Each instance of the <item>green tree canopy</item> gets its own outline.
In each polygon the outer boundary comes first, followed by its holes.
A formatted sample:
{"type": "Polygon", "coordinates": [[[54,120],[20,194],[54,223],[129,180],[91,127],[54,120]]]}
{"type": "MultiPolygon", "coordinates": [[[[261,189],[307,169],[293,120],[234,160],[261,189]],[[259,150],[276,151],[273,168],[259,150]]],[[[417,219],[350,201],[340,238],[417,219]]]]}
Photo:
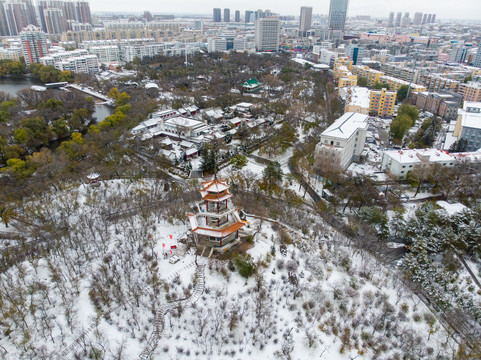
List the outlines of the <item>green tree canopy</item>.
{"type": "Polygon", "coordinates": [[[408,115],[404,114],[403,115],[399,115],[392,121],[390,129],[390,132],[393,138],[393,141],[398,144],[401,144],[404,136],[408,129],[409,130],[412,126],[412,120],[408,115]]]}
{"type": "Polygon", "coordinates": [[[388,90],[390,89],[390,88],[389,84],[385,84],[377,82],[372,86],[372,89],[379,90],[383,89],[384,88],[388,90]]]}
{"type": "Polygon", "coordinates": [[[414,122],[419,119],[419,112],[415,106],[408,104],[402,104],[398,109],[398,113],[397,111],[398,116],[403,115],[407,115],[412,121],[411,127],[412,126],[416,123],[414,122]]]}
{"type": "Polygon", "coordinates": [[[365,77],[359,76],[357,81],[357,85],[360,87],[368,87],[368,81],[365,77]]]}
{"type": "Polygon", "coordinates": [[[398,102],[402,102],[403,100],[407,98],[407,94],[409,87],[408,85],[403,85],[398,89],[396,98],[398,102]]]}
{"type": "Polygon", "coordinates": [[[277,187],[282,180],[283,176],[283,172],[279,163],[280,162],[274,161],[270,161],[266,167],[263,172],[263,180],[265,183],[268,190],[270,191],[277,187]]]}
{"type": "Polygon", "coordinates": [[[202,172],[205,173],[212,174],[216,172],[218,167],[218,165],[217,152],[215,146],[211,144],[206,144],[202,150],[201,155],[201,163],[200,167],[202,172]]]}

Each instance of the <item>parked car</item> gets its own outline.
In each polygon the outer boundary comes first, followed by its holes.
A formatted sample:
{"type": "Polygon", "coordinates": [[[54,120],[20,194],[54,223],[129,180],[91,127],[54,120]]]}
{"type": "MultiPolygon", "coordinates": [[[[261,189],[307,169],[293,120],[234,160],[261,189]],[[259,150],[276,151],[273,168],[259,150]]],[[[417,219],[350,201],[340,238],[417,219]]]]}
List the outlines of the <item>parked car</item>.
{"type": "Polygon", "coordinates": [[[176,255],[174,255],[169,258],[169,262],[170,264],[174,264],[178,262],[179,260],[180,262],[180,258],[176,255]]]}

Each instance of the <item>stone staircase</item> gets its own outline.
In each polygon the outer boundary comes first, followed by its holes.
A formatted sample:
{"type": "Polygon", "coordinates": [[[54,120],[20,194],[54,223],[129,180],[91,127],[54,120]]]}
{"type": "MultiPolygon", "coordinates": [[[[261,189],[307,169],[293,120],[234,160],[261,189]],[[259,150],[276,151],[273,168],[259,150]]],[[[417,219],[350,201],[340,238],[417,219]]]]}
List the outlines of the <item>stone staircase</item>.
{"type": "Polygon", "coordinates": [[[202,296],[205,286],[205,264],[198,264],[196,271],[196,277],[197,281],[194,287],[194,290],[188,298],[170,302],[161,306],[156,315],[154,322],[154,329],[147,342],[146,346],[138,358],[141,360],[149,360],[157,347],[165,325],[164,315],[169,311],[176,307],[180,302],[183,306],[194,303],[202,296]]]}

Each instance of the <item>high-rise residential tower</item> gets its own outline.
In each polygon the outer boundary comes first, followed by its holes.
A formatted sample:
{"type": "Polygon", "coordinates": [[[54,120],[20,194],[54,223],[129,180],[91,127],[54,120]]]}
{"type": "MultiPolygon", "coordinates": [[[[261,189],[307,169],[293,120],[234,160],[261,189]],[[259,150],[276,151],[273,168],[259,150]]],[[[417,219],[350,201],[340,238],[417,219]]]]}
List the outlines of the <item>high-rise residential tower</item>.
{"type": "Polygon", "coordinates": [[[20,32],[20,38],[26,64],[28,66],[31,64],[40,62],[40,58],[48,55],[48,51],[46,38],[46,34],[39,28],[33,25],[29,25],[20,32]]]}
{"type": "Polygon", "coordinates": [[[240,12],[241,11],[237,10],[235,12],[235,22],[238,23],[240,22],[240,12]]]}
{"type": "Polygon", "coordinates": [[[388,22],[388,27],[393,27],[394,23],[394,12],[390,12],[388,22]]]}
{"type": "Polygon", "coordinates": [[[414,15],[413,21],[413,25],[418,26],[422,24],[422,21],[423,13],[419,12],[416,12],[414,15]]]}
{"type": "Polygon", "coordinates": [[[311,28],[312,14],[312,7],[304,6],[301,7],[300,18],[299,34],[302,38],[306,36],[306,32],[311,28]]]}
{"type": "Polygon", "coordinates": [[[476,67],[481,68],[481,43],[478,48],[478,51],[476,57],[475,57],[473,65],[476,67]]]}
{"type": "Polygon", "coordinates": [[[400,12],[399,11],[396,15],[395,23],[395,27],[399,27],[401,25],[401,21],[402,13],[400,12]]]}
{"type": "Polygon", "coordinates": [[[224,22],[230,22],[230,10],[229,8],[225,8],[224,11],[224,22]]]}
{"type": "Polygon", "coordinates": [[[254,12],[252,11],[246,10],[245,13],[245,23],[253,22],[253,16],[254,12]]]}
{"type": "Polygon", "coordinates": [[[255,36],[256,51],[278,51],[279,47],[280,27],[280,22],[278,17],[268,17],[266,18],[259,18],[256,22],[255,36]]]}
{"type": "Polygon", "coordinates": [[[46,29],[48,34],[60,34],[68,30],[68,27],[66,19],[62,10],[57,8],[50,8],[44,10],[44,18],[46,29]]]}
{"type": "Polygon", "coordinates": [[[213,11],[213,21],[216,22],[221,22],[221,9],[219,8],[214,8],[213,11]]]}
{"type": "Polygon", "coordinates": [[[4,0],[0,0],[0,36],[6,36],[10,35],[7,23],[7,20],[4,8],[4,4],[6,1],[4,0]]]}
{"type": "Polygon", "coordinates": [[[405,13],[401,20],[401,26],[404,27],[408,27],[410,24],[409,12],[405,12],[405,13]]]}
{"type": "Polygon", "coordinates": [[[80,0],[65,1],[61,0],[37,0],[37,10],[41,26],[46,33],[59,33],[54,29],[62,28],[61,31],[72,30],[69,26],[70,23],[92,24],[92,18],[88,1],[80,0]]]}
{"type": "Polygon", "coordinates": [[[329,17],[329,23],[328,25],[331,30],[339,30],[344,31],[346,19],[348,0],[330,0],[329,17]]]}
{"type": "Polygon", "coordinates": [[[4,27],[8,30],[6,35],[18,35],[23,28],[30,24],[37,25],[37,21],[34,7],[31,0],[11,0],[0,2],[0,6],[2,6],[0,18],[3,20],[4,24],[0,26],[0,27],[4,27]]]}

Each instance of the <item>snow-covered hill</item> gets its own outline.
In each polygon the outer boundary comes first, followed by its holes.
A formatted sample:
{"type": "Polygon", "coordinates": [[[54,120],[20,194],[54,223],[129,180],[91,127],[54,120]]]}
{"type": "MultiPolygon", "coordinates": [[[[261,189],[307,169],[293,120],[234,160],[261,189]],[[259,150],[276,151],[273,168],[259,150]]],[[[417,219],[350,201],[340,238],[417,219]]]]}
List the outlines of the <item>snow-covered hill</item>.
{"type": "MultiPolygon", "coordinates": [[[[311,227],[303,232],[265,220],[249,218],[249,232],[255,234],[253,244],[243,257],[221,260],[198,257],[184,240],[190,228],[180,218],[192,199],[176,190],[165,192],[161,181],[105,181],[100,187],[72,186],[59,192],[47,194],[24,203],[22,217],[30,220],[28,225],[16,223],[18,229],[29,234],[31,240],[45,241],[50,251],[32,255],[1,275],[0,306],[0,357],[7,359],[138,359],[143,354],[155,359],[370,359],[450,359],[458,346],[421,301],[403,286],[395,271],[379,264],[367,254],[350,248],[347,240],[328,227],[312,213],[296,211],[310,221],[311,227]],[[258,271],[247,279],[241,276],[235,267],[240,261],[253,264],[258,271]],[[170,245],[182,260],[171,265],[163,253],[170,255],[170,245]]],[[[186,185],[180,191],[186,194],[190,191],[186,185]]]]}

